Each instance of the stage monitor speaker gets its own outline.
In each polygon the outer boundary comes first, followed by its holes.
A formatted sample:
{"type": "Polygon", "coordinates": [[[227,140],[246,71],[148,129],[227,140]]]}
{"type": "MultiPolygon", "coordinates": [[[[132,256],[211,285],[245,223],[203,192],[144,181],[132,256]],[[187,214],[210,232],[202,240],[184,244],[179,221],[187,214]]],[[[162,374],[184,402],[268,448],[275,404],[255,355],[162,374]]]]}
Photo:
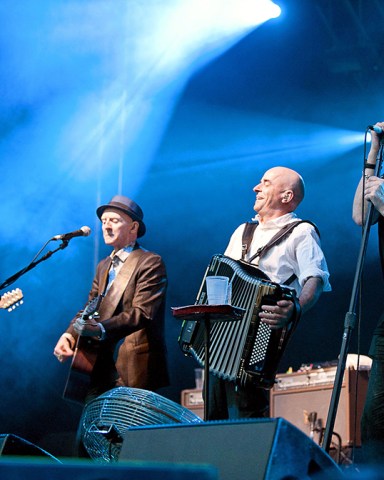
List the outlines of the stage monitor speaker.
{"type": "Polygon", "coordinates": [[[220,480],[275,480],[320,478],[330,480],[342,478],[341,470],[330,457],[304,433],[283,419],[255,419],[253,420],[225,421],[206,422],[199,424],[194,424],[135,427],[128,430],[125,435],[119,461],[145,461],[181,463],[204,463],[212,465],[218,469],[220,480]],[[325,473],[324,477],[315,476],[325,473]]]}
{"type": "Polygon", "coordinates": [[[218,472],[214,467],[205,465],[167,465],[153,464],[146,462],[122,465],[118,464],[97,464],[92,460],[82,460],[67,462],[60,464],[47,463],[42,459],[31,461],[24,461],[19,458],[13,462],[8,458],[5,460],[0,460],[0,480],[102,480],[218,480],[218,472]]]}
{"type": "Polygon", "coordinates": [[[42,456],[49,460],[60,462],[56,458],[44,450],[28,441],[17,436],[12,434],[0,434],[0,455],[4,455],[6,456],[10,455],[17,456],[42,456]]]}

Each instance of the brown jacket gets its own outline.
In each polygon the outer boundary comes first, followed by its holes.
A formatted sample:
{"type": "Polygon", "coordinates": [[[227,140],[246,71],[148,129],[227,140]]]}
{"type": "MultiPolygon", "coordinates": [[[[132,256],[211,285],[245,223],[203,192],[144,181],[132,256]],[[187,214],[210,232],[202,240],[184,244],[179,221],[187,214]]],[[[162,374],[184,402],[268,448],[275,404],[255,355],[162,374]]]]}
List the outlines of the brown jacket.
{"type": "MultiPolygon", "coordinates": [[[[160,256],[139,247],[132,251],[126,260],[111,287],[103,299],[99,309],[100,317],[98,321],[102,323],[106,332],[106,338],[100,342],[99,351],[92,375],[92,388],[96,388],[99,394],[115,386],[126,386],[143,389],[154,390],[167,385],[169,381],[166,360],[166,351],[164,335],[164,319],[167,282],[165,266],[160,256]]],[[[99,263],[88,300],[103,293],[106,286],[111,259],[107,257],[99,263]]],[[[73,328],[74,318],[67,330],[76,338],[76,333],[73,328]]]]}

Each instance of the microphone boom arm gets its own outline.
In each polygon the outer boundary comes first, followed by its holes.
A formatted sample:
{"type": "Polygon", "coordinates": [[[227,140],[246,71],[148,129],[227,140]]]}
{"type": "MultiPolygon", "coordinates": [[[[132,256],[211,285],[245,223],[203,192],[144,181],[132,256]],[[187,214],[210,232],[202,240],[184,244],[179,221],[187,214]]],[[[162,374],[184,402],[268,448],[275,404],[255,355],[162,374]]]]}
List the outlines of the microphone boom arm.
{"type": "MultiPolygon", "coordinates": [[[[49,251],[43,256],[40,259],[32,261],[31,263],[13,275],[3,282],[0,286],[0,290],[5,288],[12,284],[17,280],[23,275],[34,268],[40,263],[46,260],[51,257],[54,253],[67,247],[70,240],[62,240],[62,242],[55,250],[49,251]]],[[[43,249],[46,246],[44,245],[43,249]]]]}

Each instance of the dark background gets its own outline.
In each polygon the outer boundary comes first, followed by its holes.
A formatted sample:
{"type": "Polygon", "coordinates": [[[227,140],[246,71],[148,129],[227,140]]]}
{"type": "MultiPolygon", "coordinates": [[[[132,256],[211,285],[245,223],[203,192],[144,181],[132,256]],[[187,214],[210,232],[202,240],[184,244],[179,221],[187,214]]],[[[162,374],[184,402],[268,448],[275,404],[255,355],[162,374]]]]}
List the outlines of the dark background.
{"type": "MultiPolygon", "coordinates": [[[[141,2],[63,1],[27,2],[4,0],[0,6],[2,29],[0,33],[0,152],[2,188],[0,243],[2,248],[1,273],[3,281],[26,266],[51,236],[90,225],[92,237],[73,239],[66,250],[60,251],[5,289],[20,287],[25,295],[24,305],[11,313],[1,312],[0,431],[24,437],[56,455],[67,455],[81,410],[60,398],[69,367],[58,364],[52,354],[56,341],[76,311],[85,303],[97,259],[109,253],[103,244],[94,209],[119,192],[132,197],[143,207],[148,232],[141,245],[162,254],[168,269],[169,284],[166,326],[172,384],[160,394],[179,402],[181,389],[194,387],[194,359],[184,357],[176,343],[181,323],[172,317],[170,307],[193,303],[210,256],[223,251],[234,228],[253,216],[254,188],[266,169],[280,164],[298,170],[305,179],[307,194],[297,213],[318,225],[331,276],[332,292],[324,294],[316,306],[303,318],[283,358],[279,371],[299,368],[301,364],[335,360],[340,350],[345,315],[349,308],[362,231],[350,219],[354,191],[361,174],[364,155],[364,135],[367,125],[383,119],[383,45],[381,31],[384,13],[378,1],[367,4],[358,1],[290,0],[279,2],[283,15],[260,26],[211,42],[207,32],[194,45],[195,23],[179,14],[188,1],[141,2]],[[189,34],[189,50],[176,49],[189,34]],[[168,25],[173,12],[175,34],[168,25]],[[172,52],[180,64],[171,63],[172,52]]],[[[361,316],[351,338],[350,352],[367,354],[372,331],[381,311],[382,281],[377,252],[377,230],[372,227],[364,270],[361,316]]],[[[209,26],[213,31],[219,17],[211,17],[209,26]]],[[[59,246],[49,243],[43,253],[59,246]]],[[[206,14],[195,11],[197,20],[206,14]]]]}

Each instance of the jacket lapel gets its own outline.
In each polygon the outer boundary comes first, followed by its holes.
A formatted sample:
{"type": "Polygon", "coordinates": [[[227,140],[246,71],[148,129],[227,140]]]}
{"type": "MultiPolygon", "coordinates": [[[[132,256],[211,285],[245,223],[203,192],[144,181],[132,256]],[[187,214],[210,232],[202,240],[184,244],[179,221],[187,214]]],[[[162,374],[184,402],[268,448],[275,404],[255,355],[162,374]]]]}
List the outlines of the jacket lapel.
{"type": "Polygon", "coordinates": [[[113,283],[102,302],[99,311],[101,320],[111,317],[115,310],[129,282],[141,256],[144,252],[139,248],[132,251],[126,260],[113,283]]]}

